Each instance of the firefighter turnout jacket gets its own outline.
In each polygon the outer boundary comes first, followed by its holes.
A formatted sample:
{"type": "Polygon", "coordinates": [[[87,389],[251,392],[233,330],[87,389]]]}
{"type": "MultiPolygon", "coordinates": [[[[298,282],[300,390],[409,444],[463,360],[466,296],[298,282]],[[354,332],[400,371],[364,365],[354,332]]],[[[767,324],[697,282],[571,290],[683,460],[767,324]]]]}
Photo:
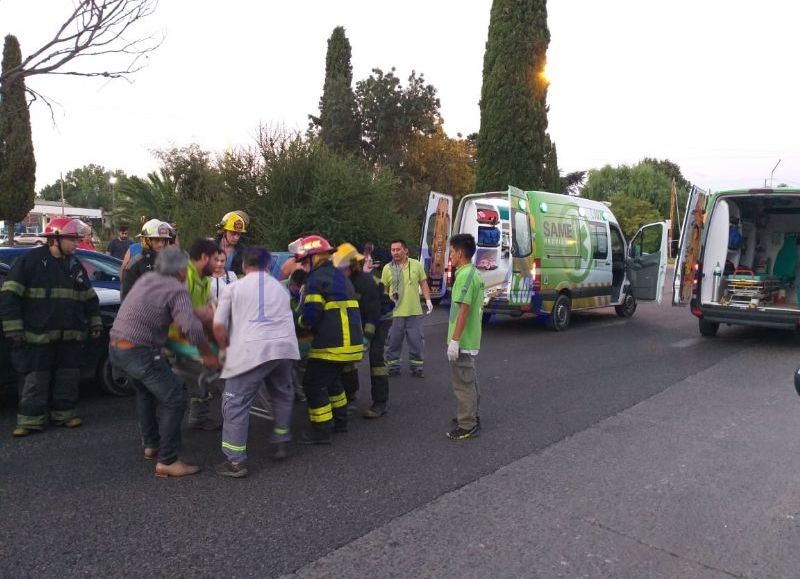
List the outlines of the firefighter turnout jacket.
{"type": "Polygon", "coordinates": [[[349,279],[330,262],[326,261],[310,272],[306,286],[306,290],[298,323],[301,327],[311,330],[314,334],[308,358],[341,363],[359,361],[363,356],[363,334],[359,306],[353,286],[349,279]]]}
{"type": "Polygon", "coordinates": [[[143,248],[141,253],[136,256],[128,265],[125,271],[121,286],[121,299],[124,299],[130,291],[134,284],[144,273],[154,270],[157,256],[157,252],[148,248],[143,248]]]}
{"type": "Polygon", "coordinates": [[[98,297],[91,285],[86,271],[75,256],[59,258],[53,257],[47,245],[26,252],[17,259],[0,290],[0,316],[5,337],[23,336],[27,344],[44,344],[64,340],[86,340],[89,331],[98,331],[102,329],[98,297]]]}

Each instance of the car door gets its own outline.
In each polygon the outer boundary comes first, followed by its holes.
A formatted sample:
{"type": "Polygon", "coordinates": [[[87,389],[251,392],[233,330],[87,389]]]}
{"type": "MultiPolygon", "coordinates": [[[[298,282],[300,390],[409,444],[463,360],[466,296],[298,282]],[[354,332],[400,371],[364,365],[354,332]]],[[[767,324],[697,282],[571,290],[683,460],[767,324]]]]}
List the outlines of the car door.
{"type": "Polygon", "coordinates": [[[449,255],[449,243],[452,225],[453,196],[434,192],[430,192],[427,205],[426,216],[423,224],[422,237],[420,245],[421,250],[420,259],[428,279],[431,297],[441,299],[447,291],[446,272],[449,255]]]}
{"type": "Polygon", "coordinates": [[[678,253],[675,265],[673,284],[673,305],[685,305],[691,300],[696,266],[699,255],[705,216],[705,209],[709,193],[692,185],[688,199],[681,232],[678,253]]]}
{"type": "Polygon", "coordinates": [[[638,301],[652,301],[661,302],[667,262],[667,241],[668,227],[666,221],[644,225],[634,236],[629,246],[627,261],[627,269],[633,295],[638,301]]]}

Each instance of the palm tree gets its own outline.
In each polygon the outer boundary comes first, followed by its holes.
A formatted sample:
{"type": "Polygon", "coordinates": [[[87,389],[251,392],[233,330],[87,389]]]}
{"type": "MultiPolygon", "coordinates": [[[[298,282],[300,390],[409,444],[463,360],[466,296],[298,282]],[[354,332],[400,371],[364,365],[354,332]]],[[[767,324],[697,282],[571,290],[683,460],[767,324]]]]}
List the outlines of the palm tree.
{"type": "Polygon", "coordinates": [[[175,221],[175,213],[177,205],[177,193],[175,184],[164,169],[159,172],[152,172],[148,174],[146,180],[138,177],[126,178],[120,187],[116,211],[114,218],[117,223],[128,222],[134,230],[138,225],[151,218],[157,218],[171,223],[175,221]]]}

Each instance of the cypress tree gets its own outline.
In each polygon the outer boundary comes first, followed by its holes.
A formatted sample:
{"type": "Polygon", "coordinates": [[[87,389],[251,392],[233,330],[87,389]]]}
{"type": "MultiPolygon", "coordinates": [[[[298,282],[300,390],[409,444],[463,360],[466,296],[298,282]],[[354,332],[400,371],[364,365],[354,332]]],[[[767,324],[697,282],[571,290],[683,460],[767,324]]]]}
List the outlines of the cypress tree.
{"type": "Polygon", "coordinates": [[[337,26],[328,41],[326,60],[326,73],[322,96],[320,100],[320,117],[311,117],[312,125],[319,127],[319,136],[325,145],[338,152],[357,152],[360,147],[360,127],[356,117],[356,104],[352,86],[351,45],[342,26],[337,26]]]}
{"type": "Polygon", "coordinates": [[[493,0],[488,36],[484,58],[483,81],[480,104],[481,122],[477,143],[476,168],[476,191],[504,190],[510,184],[526,189],[552,189],[552,167],[557,166],[556,151],[547,134],[547,81],[543,74],[550,37],[547,22],[546,0],[493,0]]]}
{"type": "MultiPolygon", "coordinates": [[[[0,86],[0,218],[7,220],[7,230],[10,236],[13,234],[13,223],[21,221],[34,206],[35,186],[35,170],[36,166],[32,142],[30,117],[26,96],[24,76],[10,75],[0,86]]],[[[18,39],[9,34],[5,39],[2,63],[2,69],[4,73],[21,64],[21,53],[18,39]]]]}

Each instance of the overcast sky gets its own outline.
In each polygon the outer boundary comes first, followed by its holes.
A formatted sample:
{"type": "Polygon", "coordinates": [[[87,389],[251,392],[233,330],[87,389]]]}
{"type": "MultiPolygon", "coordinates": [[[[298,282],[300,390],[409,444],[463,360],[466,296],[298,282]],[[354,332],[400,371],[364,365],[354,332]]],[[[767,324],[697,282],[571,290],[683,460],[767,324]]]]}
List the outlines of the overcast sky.
{"type": "MultiPolygon", "coordinates": [[[[28,85],[58,101],[54,126],[47,108],[37,102],[32,109],[33,134],[37,160],[37,190],[57,179],[60,173],[91,163],[142,175],[158,166],[150,151],[195,142],[212,151],[251,142],[259,123],[305,130],[309,113],[316,113],[323,82],[326,43],[334,26],[343,25],[353,49],[354,80],[365,78],[373,67],[395,68],[403,80],[414,68],[438,89],[446,130],[452,135],[478,131],[480,123],[478,103],[491,0],[336,0],[227,0],[161,0],[157,13],[145,23],[143,31],[165,34],[165,41],[131,83],[66,77],[32,78],[28,85]]],[[[558,147],[559,165],[563,172],[636,162],[646,156],[670,159],[680,165],[685,176],[696,184],[714,189],[762,186],[779,158],[773,181],[800,187],[800,76],[798,72],[800,3],[795,0],[561,0],[548,2],[551,46],[548,53],[550,132],[558,147]]],[[[0,0],[0,23],[18,37],[24,54],[46,42],[71,8],[71,0],[0,0]]]]}

